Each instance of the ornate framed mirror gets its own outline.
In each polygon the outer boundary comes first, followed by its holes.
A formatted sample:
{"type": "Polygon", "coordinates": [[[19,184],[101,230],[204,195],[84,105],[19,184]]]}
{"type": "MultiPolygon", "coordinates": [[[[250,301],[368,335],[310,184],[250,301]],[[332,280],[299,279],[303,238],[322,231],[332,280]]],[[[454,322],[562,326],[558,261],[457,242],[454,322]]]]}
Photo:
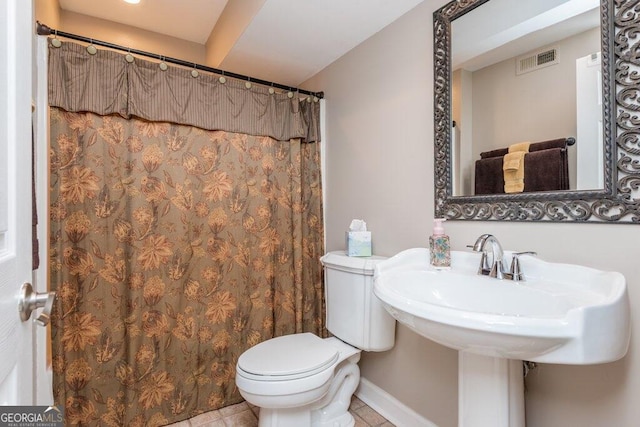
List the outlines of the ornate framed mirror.
{"type": "MultiPolygon", "coordinates": [[[[453,0],[434,13],[434,44],[435,216],[456,220],[489,220],[579,222],[640,222],[640,1],[634,0],[537,0],[525,8],[520,0],[453,0]],[[518,189],[491,193],[481,189],[478,163],[490,152],[526,141],[526,145],[556,138],[576,141],[575,145],[562,148],[565,160],[560,168],[571,185],[550,189],[518,189]],[[581,61],[585,61],[597,77],[588,90],[581,86],[581,61]],[[574,48],[576,39],[596,39],[596,46],[574,48]],[[596,108],[585,101],[583,94],[595,90],[596,108]],[[579,27],[589,16],[596,19],[596,27],[579,27]],[[555,74],[563,67],[577,82],[555,74]],[[524,90],[524,81],[538,79],[538,85],[524,90]],[[567,14],[555,24],[546,23],[546,18],[567,14]],[[530,124],[520,118],[542,117],[541,122],[530,124]],[[505,74],[496,74],[505,64],[512,68],[505,74]],[[588,118],[583,111],[586,104],[595,117],[588,118]],[[559,31],[559,37],[553,40],[543,38],[559,31]],[[527,15],[522,10],[545,6],[527,15]],[[498,81],[498,89],[491,89],[490,80],[498,81]],[[495,106],[498,98],[507,99],[502,106],[495,106]],[[577,10],[575,6],[584,7],[591,3],[590,10],[577,10]],[[558,87],[570,93],[564,99],[558,87]],[[505,18],[514,16],[517,20],[509,24],[505,18]],[[516,4],[516,9],[508,10],[510,2],[516,4]],[[487,140],[503,147],[487,145],[487,140]],[[573,33],[563,33],[568,26],[573,33]],[[551,95],[542,96],[548,89],[551,95]]],[[[524,167],[528,174],[549,175],[544,170],[534,171],[534,162],[524,157],[524,167]]]]}

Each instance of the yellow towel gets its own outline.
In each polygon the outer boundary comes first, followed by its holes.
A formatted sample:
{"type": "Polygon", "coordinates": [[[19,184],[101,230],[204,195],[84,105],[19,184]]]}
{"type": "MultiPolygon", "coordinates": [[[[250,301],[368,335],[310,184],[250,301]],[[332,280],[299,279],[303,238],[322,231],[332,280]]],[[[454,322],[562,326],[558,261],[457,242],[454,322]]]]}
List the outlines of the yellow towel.
{"type": "Polygon", "coordinates": [[[503,161],[504,187],[505,193],[515,193],[524,191],[524,156],[529,150],[530,142],[526,141],[510,145],[508,149],[508,153],[504,156],[503,161]]]}
{"type": "Polygon", "coordinates": [[[523,157],[518,154],[525,152],[516,152],[514,153],[510,153],[505,155],[503,159],[503,171],[516,171],[520,168],[523,161],[523,157]]]}
{"type": "Polygon", "coordinates": [[[507,152],[511,153],[520,151],[527,152],[529,151],[529,147],[531,143],[527,141],[523,142],[521,142],[510,145],[507,152]]]}
{"type": "Polygon", "coordinates": [[[523,151],[516,151],[516,152],[505,154],[503,161],[504,187],[505,193],[513,193],[522,192],[524,189],[524,157],[527,153],[523,151]]]}

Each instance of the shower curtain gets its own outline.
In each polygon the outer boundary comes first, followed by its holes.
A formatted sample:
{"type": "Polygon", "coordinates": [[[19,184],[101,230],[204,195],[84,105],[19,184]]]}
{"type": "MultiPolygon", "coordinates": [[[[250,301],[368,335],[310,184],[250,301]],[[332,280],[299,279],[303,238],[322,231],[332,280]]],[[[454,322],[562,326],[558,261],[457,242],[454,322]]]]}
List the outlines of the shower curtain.
{"type": "Polygon", "coordinates": [[[140,60],[128,64],[118,52],[100,51],[94,57],[75,43],[64,43],[61,48],[50,47],[49,69],[50,101],[50,286],[58,292],[52,323],[54,394],[56,403],[65,405],[66,425],[159,426],[241,401],[234,379],[236,358],[247,348],[273,336],[307,331],[325,335],[322,270],[318,260],[323,251],[323,233],[319,143],[317,102],[257,88],[248,89],[242,82],[227,81],[224,85],[213,76],[192,77],[188,69],[171,68],[163,73],[154,63],[140,60]]]}

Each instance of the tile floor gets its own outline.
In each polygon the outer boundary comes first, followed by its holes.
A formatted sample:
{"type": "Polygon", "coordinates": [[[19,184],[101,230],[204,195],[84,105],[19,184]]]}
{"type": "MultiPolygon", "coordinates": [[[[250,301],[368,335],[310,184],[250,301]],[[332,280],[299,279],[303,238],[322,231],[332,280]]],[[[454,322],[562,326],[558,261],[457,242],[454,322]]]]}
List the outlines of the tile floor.
{"type": "MultiPolygon", "coordinates": [[[[257,414],[260,409],[244,402],[200,415],[191,419],[172,424],[166,427],[258,427],[257,414]]],[[[351,403],[350,410],[355,420],[355,427],[393,427],[395,426],[354,396],[351,403]]]]}

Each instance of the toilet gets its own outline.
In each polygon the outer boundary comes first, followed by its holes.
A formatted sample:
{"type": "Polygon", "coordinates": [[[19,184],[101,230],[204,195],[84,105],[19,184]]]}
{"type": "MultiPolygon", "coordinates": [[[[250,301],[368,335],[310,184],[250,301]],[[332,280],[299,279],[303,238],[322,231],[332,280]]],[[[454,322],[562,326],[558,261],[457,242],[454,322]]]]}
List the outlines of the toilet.
{"type": "Polygon", "coordinates": [[[361,351],[385,351],[391,349],[395,342],[395,320],[386,311],[373,292],[373,275],[375,264],[385,258],[376,256],[368,257],[349,257],[342,251],[328,253],[321,258],[325,275],[326,326],[333,336],[323,339],[311,333],[293,334],[274,338],[261,343],[247,350],[239,357],[236,367],[236,385],[246,401],[260,408],[259,427],[351,427],[356,423],[348,410],[352,396],[359,384],[360,374],[358,363],[361,351]]]}

